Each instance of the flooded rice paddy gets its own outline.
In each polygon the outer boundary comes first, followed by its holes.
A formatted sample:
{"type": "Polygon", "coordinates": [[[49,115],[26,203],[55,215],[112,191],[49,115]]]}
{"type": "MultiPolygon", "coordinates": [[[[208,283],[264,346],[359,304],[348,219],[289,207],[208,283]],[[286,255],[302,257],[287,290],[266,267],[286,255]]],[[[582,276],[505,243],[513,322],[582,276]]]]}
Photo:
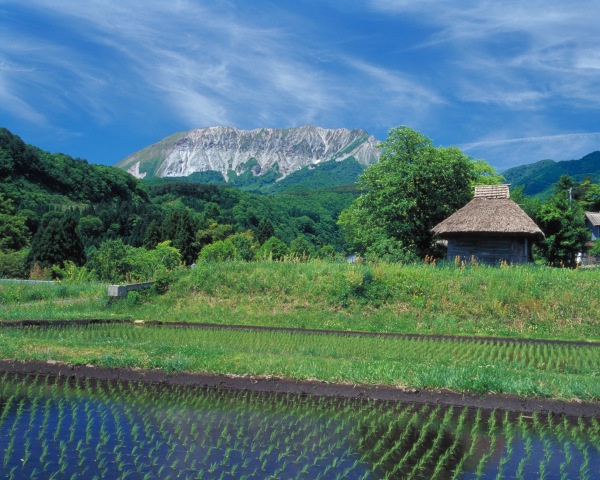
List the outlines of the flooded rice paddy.
{"type": "Polygon", "coordinates": [[[408,405],[359,400],[236,391],[114,381],[66,380],[55,377],[5,374],[0,378],[0,478],[110,479],[261,479],[265,478],[348,479],[412,478],[469,479],[556,479],[593,479],[600,470],[600,426],[598,419],[536,414],[518,414],[495,410],[419,405],[408,405]]]}

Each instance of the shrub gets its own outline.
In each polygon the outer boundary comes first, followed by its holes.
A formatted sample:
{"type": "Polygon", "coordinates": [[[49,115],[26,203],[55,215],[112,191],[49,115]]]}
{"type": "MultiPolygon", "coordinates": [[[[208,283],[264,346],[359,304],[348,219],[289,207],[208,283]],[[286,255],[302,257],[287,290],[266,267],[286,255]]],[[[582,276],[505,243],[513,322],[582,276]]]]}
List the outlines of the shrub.
{"type": "Polygon", "coordinates": [[[103,242],[98,249],[92,249],[89,254],[89,260],[87,266],[95,272],[101,280],[113,282],[121,282],[126,280],[137,281],[147,281],[157,277],[161,273],[175,269],[182,263],[182,257],[178,249],[172,247],[170,241],[160,242],[154,250],[148,250],[142,247],[136,248],[126,245],[118,239],[103,242]]]}
{"type": "Polygon", "coordinates": [[[89,253],[89,259],[87,263],[88,268],[94,270],[97,276],[103,281],[118,282],[124,281],[126,274],[132,271],[132,267],[128,260],[134,248],[124,244],[120,238],[115,240],[109,240],[102,243],[99,248],[93,248],[89,253]]]}
{"type": "Polygon", "coordinates": [[[268,239],[261,247],[258,252],[258,258],[265,260],[269,259],[274,260],[281,260],[289,253],[287,245],[278,238],[273,236],[268,239]]]}
{"type": "Polygon", "coordinates": [[[231,240],[221,240],[205,246],[201,251],[199,258],[206,261],[220,261],[233,260],[235,257],[235,247],[231,240]]]}
{"type": "Polygon", "coordinates": [[[304,236],[299,236],[293,240],[290,245],[289,252],[292,255],[303,258],[310,258],[314,253],[315,248],[312,243],[307,240],[304,236]]]}
{"type": "Polygon", "coordinates": [[[253,239],[253,235],[251,231],[249,231],[244,233],[232,235],[225,241],[229,241],[233,244],[235,251],[234,258],[238,260],[250,261],[253,260],[255,255],[253,239]]]}
{"type": "Polygon", "coordinates": [[[24,249],[14,252],[4,252],[0,251],[0,277],[7,278],[27,278],[29,273],[27,262],[28,251],[24,249]]]}

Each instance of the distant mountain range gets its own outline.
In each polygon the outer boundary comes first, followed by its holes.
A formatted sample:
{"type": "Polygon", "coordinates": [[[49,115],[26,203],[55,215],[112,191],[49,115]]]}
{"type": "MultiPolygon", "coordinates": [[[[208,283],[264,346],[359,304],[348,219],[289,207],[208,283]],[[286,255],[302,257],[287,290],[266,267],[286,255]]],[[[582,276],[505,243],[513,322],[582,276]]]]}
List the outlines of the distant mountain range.
{"type": "Polygon", "coordinates": [[[231,127],[210,127],[172,135],[131,155],[115,165],[137,177],[147,180],[159,178],[186,178],[200,182],[224,183],[250,190],[269,191],[279,191],[285,188],[292,189],[299,183],[318,188],[353,183],[364,168],[379,160],[380,152],[375,146],[380,142],[363,130],[327,129],[311,126],[284,129],[265,128],[253,130],[241,130],[231,127]]]}
{"type": "Polygon", "coordinates": [[[502,173],[508,183],[513,186],[525,186],[524,193],[528,195],[543,198],[547,197],[552,194],[553,186],[562,175],[566,174],[578,181],[588,177],[595,183],[600,182],[600,151],[595,151],[578,160],[557,161],[551,160],[543,160],[538,162],[509,169],[502,173]]]}

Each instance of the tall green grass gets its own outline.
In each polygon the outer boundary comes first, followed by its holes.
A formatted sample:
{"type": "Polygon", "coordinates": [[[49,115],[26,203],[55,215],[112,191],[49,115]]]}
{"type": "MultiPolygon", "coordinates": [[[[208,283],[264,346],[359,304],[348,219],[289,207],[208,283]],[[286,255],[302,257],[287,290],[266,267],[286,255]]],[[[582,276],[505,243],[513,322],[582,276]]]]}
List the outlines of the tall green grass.
{"type": "Polygon", "coordinates": [[[600,294],[600,270],[572,270],[533,266],[513,266],[503,267],[439,265],[355,265],[322,261],[304,262],[245,262],[199,263],[195,269],[178,271],[168,282],[167,292],[161,296],[153,291],[132,292],[125,301],[109,302],[105,296],[104,301],[43,308],[14,306],[0,311],[2,318],[44,317],[51,318],[70,318],[80,316],[137,318],[149,320],[182,321],[353,330],[579,339],[600,339],[600,294]]]}
{"type": "MultiPolygon", "coordinates": [[[[35,303],[44,302],[53,302],[76,299],[84,299],[97,298],[106,294],[107,290],[107,285],[93,282],[78,283],[64,282],[30,283],[18,281],[2,281],[0,284],[0,308],[4,307],[8,311],[12,311],[30,307],[35,303]]],[[[0,310],[0,319],[2,315],[2,310],[0,310]]]]}

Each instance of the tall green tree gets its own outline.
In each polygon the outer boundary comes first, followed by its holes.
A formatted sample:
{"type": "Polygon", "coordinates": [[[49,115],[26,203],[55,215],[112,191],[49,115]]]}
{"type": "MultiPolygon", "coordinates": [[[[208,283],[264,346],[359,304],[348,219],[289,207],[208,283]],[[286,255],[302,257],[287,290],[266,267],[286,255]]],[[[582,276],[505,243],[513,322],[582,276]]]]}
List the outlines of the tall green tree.
{"type": "Polygon", "coordinates": [[[178,208],[170,213],[165,220],[163,227],[163,238],[172,241],[172,246],[179,250],[182,256],[184,263],[188,265],[194,263],[197,258],[199,250],[196,240],[196,234],[198,223],[193,216],[190,210],[186,208],[178,208]]]}
{"type": "Polygon", "coordinates": [[[538,223],[545,235],[545,239],[540,244],[539,249],[542,256],[548,264],[556,266],[575,267],[577,254],[583,251],[584,246],[591,236],[585,225],[585,212],[579,203],[573,199],[572,189],[574,184],[564,175],[555,186],[555,192],[548,202],[544,203],[541,207],[538,219],[538,223]]]}
{"type": "Polygon", "coordinates": [[[153,220],[148,225],[145,231],[143,242],[143,246],[148,249],[153,249],[161,242],[162,238],[162,233],[157,221],[153,220]]]}
{"type": "Polygon", "coordinates": [[[352,205],[341,213],[339,221],[348,241],[357,252],[398,261],[415,259],[434,253],[431,228],[468,202],[472,196],[472,184],[477,183],[498,183],[499,177],[480,160],[473,160],[457,148],[435,147],[429,138],[407,127],[400,127],[390,131],[388,139],[381,145],[382,151],[380,162],[367,168],[357,184],[364,192],[352,205]]]}
{"type": "Polygon", "coordinates": [[[579,199],[580,203],[585,210],[595,212],[600,212],[600,184],[593,183],[591,179],[587,178],[580,183],[579,188],[581,192],[581,198],[579,199]]]}
{"type": "Polygon", "coordinates": [[[12,201],[4,196],[0,193],[0,251],[15,251],[20,249],[27,245],[30,237],[30,233],[26,225],[27,217],[19,215],[14,215],[14,211],[12,201]]]}
{"type": "Polygon", "coordinates": [[[77,230],[78,222],[67,213],[60,217],[52,216],[47,225],[40,228],[32,240],[30,253],[28,259],[31,264],[37,264],[42,267],[49,267],[54,265],[63,266],[66,261],[71,261],[80,266],[84,264],[86,259],[83,244],[77,230]]]}
{"type": "Polygon", "coordinates": [[[259,243],[261,245],[267,240],[271,237],[274,236],[275,232],[274,228],[271,222],[268,218],[263,217],[258,224],[256,236],[259,243]]]}

